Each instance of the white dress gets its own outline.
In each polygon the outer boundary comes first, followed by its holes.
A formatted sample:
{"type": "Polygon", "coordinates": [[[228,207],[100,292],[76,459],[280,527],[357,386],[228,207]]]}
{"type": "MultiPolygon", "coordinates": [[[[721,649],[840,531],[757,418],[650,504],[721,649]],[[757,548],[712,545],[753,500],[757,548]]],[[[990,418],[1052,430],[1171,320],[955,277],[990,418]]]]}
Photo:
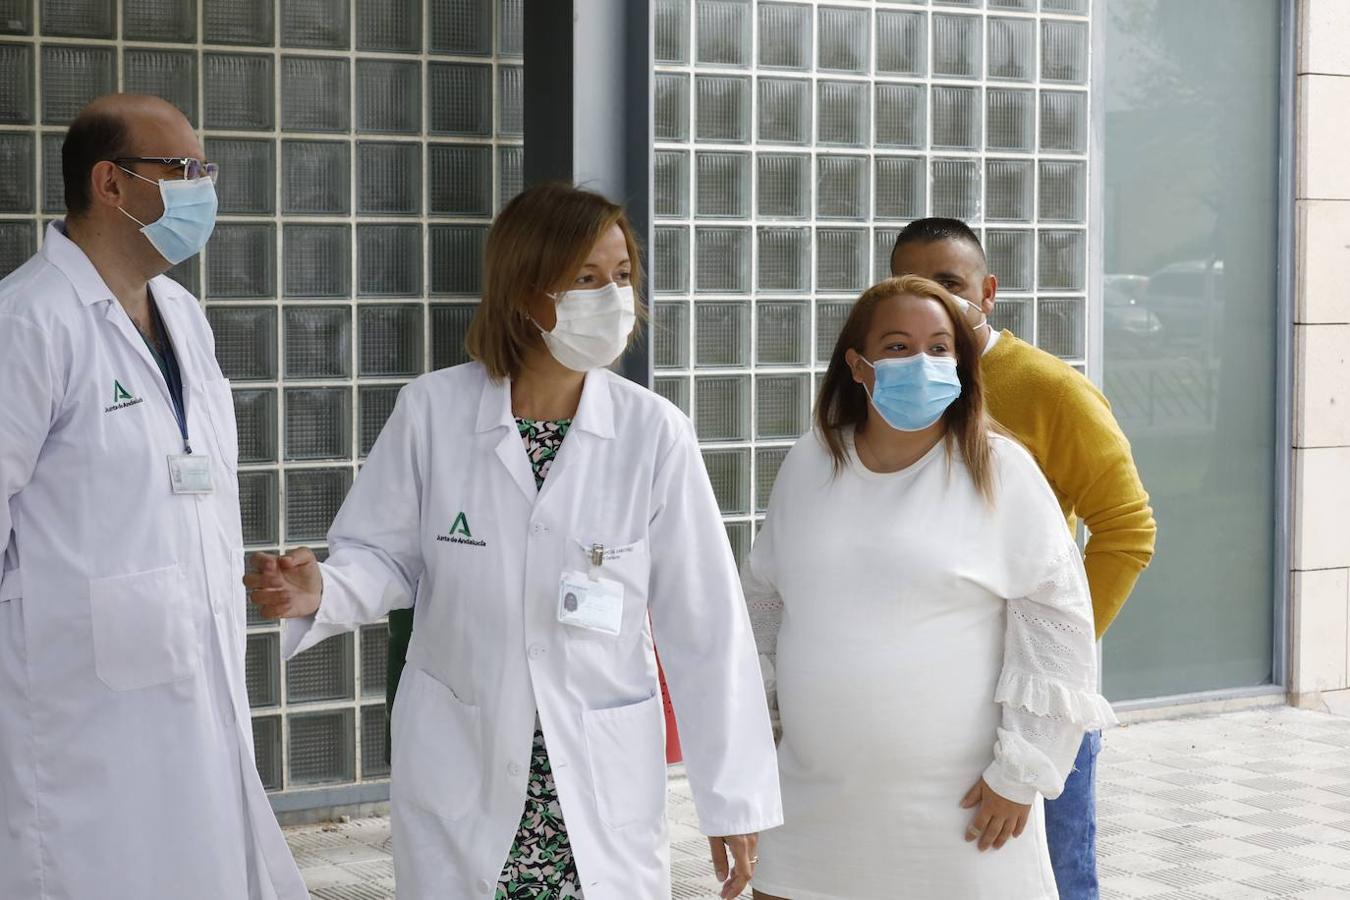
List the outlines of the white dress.
{"type": "Polygon", "coordinates": [[[779,756],[785,825],[762,836],[755,889],[793,900],[1038,900],[1057,897],[1045,840],[1041,798],[1059,796],[1085,731],[1114,721],[1109,705],[1098,695],[1092,611],[1080,555],[1049,487],[1027,451],[1006,438],[991,437],[996,485],[993,507],[978,493],[957,451],[949,456],[944,442],[904,471],[880,475],[864,468],[853,455],[838,475],[819,436],[810,433],[790,452],[779,473],[765,523],[743,572],[766,680],[781,717],[779,756]],[[963,838],[975,811],[960,808],[962,797],[982,776],[1001,796],[1034,806],[1028,828],[1002,848],[981,853],[963,838]]]}

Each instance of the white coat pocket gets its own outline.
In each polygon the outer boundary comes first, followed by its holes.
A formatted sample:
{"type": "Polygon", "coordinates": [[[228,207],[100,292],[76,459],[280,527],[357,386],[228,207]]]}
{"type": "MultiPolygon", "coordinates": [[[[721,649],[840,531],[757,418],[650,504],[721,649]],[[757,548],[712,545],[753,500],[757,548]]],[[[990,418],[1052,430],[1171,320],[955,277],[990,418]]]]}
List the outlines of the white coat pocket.
{"type": "Polygon", "coordinates": [[[199,653],[198,640],[187,599],[187,586],[180,567],[172,566],[125,575],[92,579],[89,588],[90,609],[96,674],[108,687],[118,691],[133,690],[178,681],[192,676],[198,667],[199,653]]]}
{"type": "Polygon", "coordinates": [[[594,781],[600,817],[610,828],[619,828],[636,823],[657,825],[665,813],[666,791],[664,712],[661,696],[657,694],[645,700],[622,707],[584,711],[584,724],[591,774],[594,781]]]}
{"type": "MultiPolygon", "coordinates": [[[[571,571],[587,573],[621,587],[623,595],[620,636],[626,637],[641,631],[645,623],[651,566],[646,540],[616,543],[577,538],[570,541],[568,552],[564,558],[564,573],[571,571]]],[[[572,627],[568,632],[574,637],[598,638],[613,640],[611,636],[572,627]]]]}
{"type": "Polygon", "coordinates": [[[233,398],[230,381],[222,378],[204,382],[201,386],[201,394],[206,404],[203,418],[208,420],[213,431],[220,460],[226,471],[235,472],[238,462],[238,440],[233,398]]]}
{"type": "Polygon", "coordinates": [[[399,684],[392,720],[391,792],[394,800],[413,804],[444,819],[453,820],[462,817],[479,796],[482,780],[479,752],[481,729],[479,709],[461,701],[451,689],[423,670],[411,666],[405,669],[399,684]]]}

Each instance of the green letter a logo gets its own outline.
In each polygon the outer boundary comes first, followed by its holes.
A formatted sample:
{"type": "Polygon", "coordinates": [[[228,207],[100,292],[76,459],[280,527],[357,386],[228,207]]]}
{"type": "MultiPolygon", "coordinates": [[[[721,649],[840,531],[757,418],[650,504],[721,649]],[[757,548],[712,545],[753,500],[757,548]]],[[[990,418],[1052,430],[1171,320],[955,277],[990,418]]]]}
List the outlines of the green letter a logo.
{"type": "Polygon", "coordinates": [[[472,539],[472,535],[464,512],[462,510],[457,516],[450,530],[450,536],[460,535],[472,539]]]}
{"type": "Polygon", "coordinates": [[[132,395],[120,384],[120,381],[115,380],[114,385],[114,394],[113,403],[115,404],[134,399],[132,395]]]}

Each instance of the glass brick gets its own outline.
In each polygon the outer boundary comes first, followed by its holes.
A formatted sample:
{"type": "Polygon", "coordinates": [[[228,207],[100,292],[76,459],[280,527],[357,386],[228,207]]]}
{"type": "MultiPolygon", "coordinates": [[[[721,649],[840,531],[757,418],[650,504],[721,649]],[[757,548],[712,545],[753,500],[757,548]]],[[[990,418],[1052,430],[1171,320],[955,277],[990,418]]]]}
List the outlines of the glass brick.
{"type": "Polygon", "coordinates": [[[523,164],[524,148],[520,146],[504,146],[498,148],[498,208],[503,206],[523,190],[523,164]]]}
{"type": "Polygon", "coordinates": [[[123,89],[127,92],[161,97],[179,109],[191,123],[197,122],[197,102],[196,53],[191,51],[173,51],[126,49],[123,53],[123,89]]]}
{"type": "Polygon", "coordinates": [[[111,39],[115,37],[115,0],[41,0],[41,32],[43,36],[78,37],[100,39],[111,39]]]}
{"type": "Polygon", "coordinates": [[[275,380],[277,372],[277,323],[276,310],[270,306],[223,306],[211,304],[206,307],[206,315],[214,335],[215,353],[224,377],[236,382],[275,380]]]}
{"type": "Polygon", "coordinates": [[[361,737],[361,779],[368,779],[384,777],[390,774],[388,715],[385,704],[372,704],[361,707],[360,717],[361,737]]]}
{"type": "Polygon", "coordinates": [[[925,210],[926,194],[925,160],[921,157],[878,157],[875,161],[875,201],[874,214],[876,218],[910,220],[921,218],[925,210]]]}
{"type": "Polygon", "coordinates": [[[35,228],[29,221],[0,221],[0,278],[7,276],[35,254],[37,247],[35,228]]]}
{"type": "Polygon", "coordinates": [[[1079,84],[1086,84],[1088,63],[1088,28],[1085,22],[1042,21],[1041,26],[1041,77],[1042,81],[1079,84]]]}
{"type": "Polygon", "coordinates": [[[422,294],[422,233],[418,224],[358,224],[357,229],[357,245],[358,296],[414,297],[422,294]]]}
{"type": "Polygon", "coordinates": [[[875,85],[875,142],[878,146],[917,149],[925,148],[927,140],[927,99],[925,86],[916,84],[892,84],[880,83],[875,85]]]}
{"type": "Polygon", "coordinates": [[[432,215],[467,216],[489,216],[492,211],[492,148],[487,146],[433,144],[428,146],[429,210],[432,215]]]}
{"type": "Polygon", "coordinates": [[[1001,230],[989,229],[986,233],[984,242],[990,272],[997,277],[999,292],[1019,292],[1030,291],[1033,287],[1032,273],[1033,233],[1027,230],[1001,230]]]}
{"type": "Polygon", "coordinates": [[[981,190],[979,161],[969,159],[933,159],[931,165],[931,181],[932,215],[955,218],[967,221],[979,219],[981,190]]]}
{"type": "Polygon", "coordinates": [[[811,85],[809,81],[803,80],[760,78],[758,84],[759,97],[758,116],[759,141],[765,143],[778,143],[805,144],[810,141],[811,127],[811,85]]]}
{"type": "Polygon", "coordinates": [[[275,633],[249,634],[246,640],[245,669],[245,682],[249,706],[254,709],[276,706],[280,704],[280,634],[275,633]]]}
{"type": "Polygon", "coordinates": [[[732,550],[734,560],[738,570],[742,567],[745,559],[750,550],[752,539],[752,525],[748,522],[726,522],[725,526],[728,540],[732,550]]]}
{"type": "Polygon", "coordinates": [[[1041,11],[1049,13],[1083,15],[1088,13],[1090,0],[1041,0],[1041,11]]]}
{"type": "Polygon", "coordinates": [[[339,710],[289,715],[289,785],[293,787],[309,785],[352,781],[355,777],[354,722],[354,709],[339,710]]]}
{"type": "Polygon", "coordinates": [[[363,458],[369,454],[394,408],[403,385],[360,385],[358,389],[358,421],[359,454],[363,458]]]}
{"type": "Polygon", "coordinates": [[[522,66],[500,66],[498,70],[499,75],[497,100],[498,104],[498,116],[497,131],[498,135],[510,137],[519,137],[523,135],[524,98],[523,94],[524,78],[522,66]]]}
{"type": "Polygon", "coordinates": [[[208,53],[203,55],[203,82],[205,89],[204,124],[207,129],[235,130],[272,130],[274,126],[273,58],[266,55],[208,53]]]}
{"type": "Polygon", "coordinates": [[[827,364],[830,360],[843,328],[852,309],[853,301],[826,301],[818,302],[816,312],[817,319],[816,334],[816,360],[818,364],[827,364]]]}
{"type": "Polygon", "coordinates": [[[759,67],[764,68],[784,68],[808,71],[811,65],[812,31],[811,7],[798,4],[759,3],[759,67]]]}
{"type": "Polygon", "coordinates": [[[13,132],[0,133],[0,213],[35,213],[36,198],[35,193],[36,180],[35,175],[35,140],[32,134],[13,132]]]}
{"type": "Polygon", "coordinates": [[[867,157],[862,157],[822,154],[817,157],[817,174],[816,197],[818,218],[866,219],[868,214],[870,187],[867,157]]]}
{"type": "Polygon", "coordinates": [[[688,303],[680,301],[674,302],[664,301],[654,303],[651,326],[653,359],[655,368],[687,368],[689,364],[689,348],[690,328],[688,303]]]}
{"type": "Polygon", "coordinates": [[[434,296],[463,295],[477,297],[481,293],[483,264],[488,229],[487,225],[452,225],[432,224],[429,228],[431,282],[430,291],[434,296]]]}
{"type": "Polygon", "coordinates": [[[818,29],[817,62],[820,70],[824,71],[866,74],[870,71],[871,27],[867,10],[832,7],[821,7],[818,12],[818,29]]]}
{"type": "Polygon", "coordinates": [[[933,16],[933,74],[938,77],[967,78],[978,79],[981,74],[981,55],[983,39],[980,17],[971,15],[935,14],[933,16]]]}
{"type": "Polygon", "coordinates": [[[498,54],[504,57],[515,58],[523,57],[523,36],[524,0],[499,0],[498,23],[498,54]]]}
{"type": "Polygon", "coordinates": [[[682,218],[689,216],[689,155],[687,151],[653,150],[653,183],[655,216],[682,218]]]}
{"type": "Polygon", "coordinates": [[[1039,233],[1038,274],[1038,289],[1045,291],[1063,291],[1082,292],[1086,287],[1086,271],[1087,253],[1085,232],[1072,230],[1044,230],[1039,233]]]}
{"type": "Polygon", "coordinates": [[[742,515],[750,513],[750,450],[746,448],[734,449],[709,449],[702,452],[703,461],[721,513],[725,515],[742,515]]]}
{"type": "Polygon", "coordinates": [[[350,49],[350,11],[349,0],[281,0],[280,8],[281,20],[281,43],[283,47],[343,50],[350,49]]]}
{"type": "Polygon", "coordinates": [[[817,111],[817,139],[820,144],[863,147],[868,145],[870,133],[869,85],[864,82],[843,82],[819,81],[817,87],[818,106],[817,111]]]}
{"type": "Polygon", "coordinates": [[[868,277],[869,249],[868,233],[864,230],[850,229],[821,229],[817,233],[817,291],[849,292],[858,293],[865,287],[868,277]]]}
{"type": "Polygon", "coordinates": [[[701,227],[696,230],[696,288],[697,292],[740,293],[748,292],[750,285],[750,263],[751,259],[750,230],[746,228],[701,227]]]}
{"type": "Polygon", "coordinates": [[[278,474],[274,471],[248,471],[238,473],[238,479],[243,540],[246,546],[268,546],[278,544],[279,528],[278,512],[279,490],[278,474]]]}
{"type": "Polygon", "coordinates": [[[1033,91],[990,87],[986,95],[987,117],[986,146],[988,150],[1032,152],[1034,144],[1034,95],[1033,91]]]}
{"type": "Polygon", "coordinates": [[[62,146],[64,139],[64,133],[47,132],[41,135],[42,169],[42,209],[44,213],[62,214],[66,212],[62,163],[62,146]]]}
{"type": "Polygon", "coordinates": [[[216,226],[206,248],[206,292],[209,299],[271,298],[276,296],[276,250],[275,227],[272,223],[245,223],[223,222],[216,226]]]}
{"type": "Polygon", "coordinates": [[[422,112],[421,73],[419,62],[360,59],[356,65],[356,128],[359,133],[417,134],[421,132],[422,112]]]}
{"type": "Polygon", "coordinates": [[[658,377],[653,378],[653,391],[675,406],[688,417],[690,406],[690,392],[689,379],[685,377],[658,377]]]}
{"type": "Polygon", "coordinates": [[[807,155],[781,154],[760,154],[758,158],[758,215],[767,218],[805,218],[811,213],[811,160],[807,155]]]}
{"type": "Polygon", "coordinates": [[[204,41],[209,44],[230,44],[260,46],[269,46],[274,42],[273,0],[203,0],[204,41]]]}
{"type": "Polygon", "coordinates": [[[1040,160],[1039,216],[1042,221],[1053,222],[1071,222],[1076,223],[1084,221],[1086,212],[1086,163],[1074,161],[1040,160]]]}
{"type": "Polygon", "coordinates": [[[696,156],[697,215],[703,217],[746,217],[750,216],[751,196],[751,156],[747,153],[699,152],[696,156]]]}
{"type": "Polygon", "coordinates": [[[745,77],[700,75],[696,77],[697,103],[697,138],[704,141],[742,143],[750,141],[750,120],[751,106],[750,79],[745,77]]]}
{"type": "Polygon", "coordinates": [[[756,376],[756,438],[761,440],[796,439],[808,429],[811,400],[811,387],[809,375],[766,375],[756,376]]]}
{"type": "Polygon", "coordinates": [[[347,387],[335,388],[286,388],[285,393],[285,461],[341,460],[351,457],[351,433],[352,427],[351,392],[347,387]]]}
{"type": "Polygon", "coordinates": [[[656,226],[654,230],[652,257],[652,277],[653,291],[657,293],[683,293],[688,291],[690,257],[689,234],[688,229],[676,226],[656,226]]]}
{"type": "Polygon", "coordinates": [[[278,716],[255,717],[251,720],[255,760],[255,764],[265,790],[270,791],[280,790],[283,786],[282,717],[278,716]]]}
{"type": "MultiPolygon", "coordinates": [[[[900,231],[900,228],[876,228],[873,232],[873,283],[879,282],[892,276],[890,261],[893,250],[900,231]]],[[[920,165],[919,177],[922,181],[923,170],[920,165]]]]}
{"type": "Polygon", "coordinates": [[[927,72],[927,15],[921,12],[877,10],[877,74],[882,75],[896,75],[923,78],[927,72]]]}
{"type": "Polygon", "coordinates": [[[655,0],[652,11],[654,36],[654,57],[657,62],[669,64],[683,64],[689,61],[689,0],[655,0]]]}
{"type": "Polygon", "coordinates": [[[1008,331],[1025,340],[1031,340],[1033,333],[1031,301],[1023,299],[1009,299],[1000,296],[996,302],[993,310],[989,317],[990,326],[997,331],[1008,331]]]}
{"type": "Polygon", "coordinates": [[[1071,299],[1041,300],[1038,305],[1036,336],[1037,346],[1049,353],[1064,359],[1083,359],[1085,342],[1084,301],[1080,298],[1071,299]]]}
{"type": "Polygon", "coordinates": [[[21,35],[31,35],[33,31],[33,0],[0,0],[0,34],[21,35]]]}
{"type": "Polygon", "coordinates": [[[654,77],[654,127],[656,140],[685,141],[689,139],[690,98],[689,77],[683,74],[665,73],[656,73],[654,77]]]}
{"type": "Polygon", "coordinates": [[[428,129],[431,134],[489,137],[492,133],[492,69],[490,65],[463,63],[428,63],[429,119],[428,129]]]}
{"type": "MultiPolygon", "coordinates": [[[[756,307],[756,363],[760,366],[804,366],[809,364],[810,348],[810,301],[759,301],[756,307]]],[[[809,256],[803,253],[803,260],[809,256]]]]}
{"type": "Polygon", "coordinates": [[[290,379],[345,379],[351,376],[351,309],[346,306],[328,306],[322,307],[290,306],[285,309],[285,378],[290,379]]]}
{"type": "Polygon", "coordinates": [[[943,6],[969,8],[977,8],[982,4],[983,0],[931,0],[935,6],[943,6]]]}
{"type": "Polygon", "coordinates": [[[110,47],[84,47],[48,44],[42,47],[42,120],[45,125],[67,125],[91,100],[116,90],[116,65],[115,50],[110,47]]]}
{"type": "Polygon", "coordinates": [[[981,111],[980,90],[976,88],[936,85],[932,88],[933,148],[939,149],[978,150],[980,145],[981,131],[980,115],[981,111]]]}
{"type": "Polygon", "coordinates": [[[420,53],[422,49],[422,35],[423,29],[421,0],[355,0],[357,45],[358,50],[415,53],[420,53]]]}
{"type": "Polygon", "coordinates": [[[368,215],[419,215],[422,208],[422,148],[420,143],[404,142],[375,142],[359,141],[357,145],[357,213],[368,215]]]}
{"type": "Polygon", "coordinates": [[[237,389],[232,392],[238,438],[238,459],[241,464],[272,463],[277,462],[277,402],[276,391],[271,389],[237,389]]]}
{"type": "Polygon", "coordinates": [[[329,57],[307,57],[285,56],[281,59],[282,85],[282,128],[291,131],[326,132],[342,132],[350,129],[350,79],[348,60],[329,57]]]}
{"type": "Polygon", "coordinates": [[[719,302],[703,301],[694,304],[695,342],[695,362],[697,366],[720,368],[743,367],[749,365],[751,332],[751,312],[749,303],[744,301],[719,302]]]}
{"type": "Polygon", "coordinates": [[[758,233],[758,290],[768,292],[802,292],[810,289],[810,230],[806,228],[759,228],[758,233]]]}
{"type": "Polygon", "coordinates": [[[494,0],[428,0],[429,48],[430,53],[460,56],[490,56],[492,52],[492,25],[494,0]]]}
{"type": "Polygon", "coordinates": [[[761,514],[767,511],[773,487],[782,464],[788,453],[790,448],[775,448],[757,449],[755,453],[755,512],[761,514]]]}
{"type": "Polygon", "coordinates": [[[347,215],[350,211],[350,144],[344,141],[316,141],[282,140],[282,213],[297,215],[347,215]]]}
{"type": "MultiPolygon", "coordinates": [[[[325,541],[328,531],[351,485],[352,471],[347,467],[338,468],[290,470],[286,472],[285,516],[287,541],[292,543],[325,541]]],[[[289,696],[294,697],[294,692],[288,692],[289,696]]]]}
{"type": "Polygon", "coordinates": [[[1034,19],[990,17],[988,21],[988,75],[989,79],[1017,81],[1034,81],[1036,72],[1036,36],[1034,19]]]}
{"type": "Polygon", "coordinates": [[[1042,91],[1040,97],[1040,149],[1044,152],[1086,153],[1087,149],[1087,121],[1088,95],[1084,92],[1054,91],[1042,91]]]}
{"type": "Polygon", "coordinates": [[[752,8],[749,0],[695,0],[696,10],[696,35],[697,63],[705,65],[747,67],[751,63],[752,27],[752,8]]]}
{"type": "Polygon", "coordinates": [[[272,216],[275,210],[275,168],[276,145],[271,139],[244,139],[207,137],[205,143],[205,151],[209,159],[220,164],[220,175],[216,187],[220,212],[226,214],[239,214],[272,216]]]}
{"type": "Polygon", "coordinates": [[[695,378],[695,427],[699,438],[704,441],[741,441],[749,439],[750,425],[750,377],[746,375],[722,375],[718,376],[703,376],[695,378]]]}
{"type": "Polygon", "coordinates": [[[1036,0],[986,0],[988,8],[1002,10],[1023,11],[1034,12],[1036,7],[1036,0]]]}
{"type": "Polygon", "coordinates": [[[350,226],[341,224],[285,224],[283,228],[283,289],[287,298],[345,298],[350,296],[351,236],[350,226]]]}
{"type": "Polygon", "coordinates": [[[423,373],[423,313],[421,305],[409,304],[392,305],[362,305],[358,311],[359,375],[365,377],[414,376],[423,373]]]}
{"type": "Polygon", "coordinates": [[[10,125],[34,123],[35,114],[33,55],[33,48],[25,44],[0,43],[0,123],[10,125]]]}
{"type": "Polygon", "coordinates": [[[170,268],[165,274],[180,285],[197,296],[201,295],[200,284],[201,265],[199,256],[193,256],[170,268]]]}
{"type": "Polygon", "coordinates": [[[470,361],[464,344],[468,329],[477,308],[475,303],[433,304],[430,309],[431,323],[431,368],[435,370],[465,363],[470,361]]]}
{"type": "Polygon", "coordinates": [[[985,173],[985,196],[984,217],[990,221],[1031,222],[1033,214],[1034,182],[1035,176],[1032,160],[991,159],[986,162],[985,173]]]}

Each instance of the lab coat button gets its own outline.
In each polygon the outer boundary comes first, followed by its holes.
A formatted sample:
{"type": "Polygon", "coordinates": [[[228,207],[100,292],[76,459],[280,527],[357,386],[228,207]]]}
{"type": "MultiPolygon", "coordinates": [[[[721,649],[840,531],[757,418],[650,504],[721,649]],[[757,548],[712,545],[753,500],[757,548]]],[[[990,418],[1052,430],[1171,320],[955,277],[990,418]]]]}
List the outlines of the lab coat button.
{"type": "Polygon", "coordinates": [[[541,522],[535,522],[532,526],[531,530],[534,535],[546,535],[549,531],[548,526],[541,522]]]}
{"type": "Polygon", "coordinates": [[[517,777],[523,773],[523,768],[519,763],[511,762],[508,767],[508,773],[513,777],[517,777]]]}
{"type": "Polygon", "coordinates": [[[487,891],[493,887],[492,882],[486,879],[480,879],[477,883],[477,888],[481,891],[487,891]]]}
{"type": "Polygon", "coordinates": [[[547,654],[547,648],[540,644],[533,644],[528,651],[528,655],[530,659],[539,659],[547,654]]]}

